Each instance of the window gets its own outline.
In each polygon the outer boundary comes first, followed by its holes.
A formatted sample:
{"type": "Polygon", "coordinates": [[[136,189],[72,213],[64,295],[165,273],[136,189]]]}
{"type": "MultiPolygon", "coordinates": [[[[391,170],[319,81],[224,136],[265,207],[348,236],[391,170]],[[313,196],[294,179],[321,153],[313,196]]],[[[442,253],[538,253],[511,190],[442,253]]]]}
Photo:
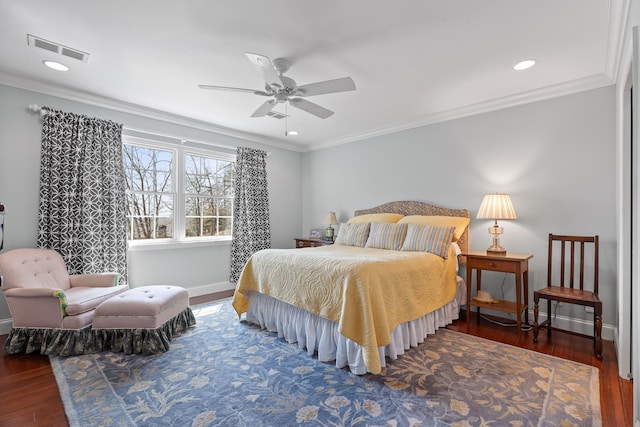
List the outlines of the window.
{"type": "Polygon", "coordinates": [[[232,212],[234,188],[234,165],[231,161],[189,154],[185,154],[185,188],[186,224],[185,229],[186,237],[231,236],[232,220],[232,212]]]}
{"type": "Polygon", "coordinates": [[[235,160],[233,155],[206,150],[157,142],[157,143],[124,137],[123,154],[126,183],[127,238],[130,242],[143,241],[147,243],[153,242],[230,240],[232,229],[235,160]]]}

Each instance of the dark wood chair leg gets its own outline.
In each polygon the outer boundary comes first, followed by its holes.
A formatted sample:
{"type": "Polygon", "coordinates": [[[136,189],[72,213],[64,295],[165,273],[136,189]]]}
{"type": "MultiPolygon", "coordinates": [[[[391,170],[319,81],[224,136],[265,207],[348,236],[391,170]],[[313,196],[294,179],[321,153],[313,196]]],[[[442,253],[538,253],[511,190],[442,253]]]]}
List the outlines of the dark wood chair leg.
{"type": "Polygon", "coordinates": [[[538,342],[539,324],[538,325],[539,305],[539,298],[534,292],[534,313],[533,334],[533,342],[536,343],[538,342]]]}
{"type": "Polygon", "coordinates": [[[551,338],[552,320],[551,301],[552,300],[547,300],[547,332],[548,338],[551,338]]]}
{"type": "Polygon", "coordinates": [[[601,338],[602,330],[602,305],[598,304],[595,308],[595,349],[596,357],[601,360],[602,358],[602,336],[601,338]]]}

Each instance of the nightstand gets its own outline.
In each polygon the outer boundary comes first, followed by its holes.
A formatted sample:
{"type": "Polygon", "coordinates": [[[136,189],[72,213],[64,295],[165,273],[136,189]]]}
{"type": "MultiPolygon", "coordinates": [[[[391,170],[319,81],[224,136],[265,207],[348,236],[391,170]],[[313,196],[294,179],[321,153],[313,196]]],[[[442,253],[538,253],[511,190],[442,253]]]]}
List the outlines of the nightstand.
{"type": "Polygon", "coordinates": [[[295,238],[295,247],[298,248],[316,247],[321,246],[331,245],[334,243],[333,241],[316,239],[300,238],[295,238]]]}
{"type": "Polygon", "coordinates": [[[489,254],[485,251],[471,251],[461,255],[466,258],[466,282],[467,287],[466,316],[467,322],[470,321],[470,309],[472,305],[476,307],[477,320],[479,321],[481,308],[486,308],[499,311],[516,314],[518,333],[520,336],[522,329],[522,324],[521,320],[523,310],[525,317],[525,324],[529,324],[528,315],[528,261],[534,256],[531,254],[520,254],[508,253],[505,255],[493,255],[489,254]],[[510,301],[498,300],[495,302],[482,302],[471,298],[472,279],[472,275],[474,268],[476,271],[476,291],[481,290],[481,274],[483,270],[508,273],[515,274],[516,302],[510,301]]]}

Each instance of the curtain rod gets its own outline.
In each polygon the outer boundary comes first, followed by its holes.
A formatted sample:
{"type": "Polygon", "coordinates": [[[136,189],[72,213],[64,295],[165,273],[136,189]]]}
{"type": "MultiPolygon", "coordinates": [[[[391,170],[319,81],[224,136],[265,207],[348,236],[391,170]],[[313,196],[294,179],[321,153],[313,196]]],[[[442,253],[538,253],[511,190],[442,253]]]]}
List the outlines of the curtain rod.
{"type": "MultiPolygon", "coordinates": [[[[188,141],[206,145],[213,146],[221,148],[235,151],[237,147],[197,140],[191,139],[186,139],[182,137],[174,135],[169,134],[165,134],[153,131],[138,129],[123,125],[123,130],[124,130],[163,137],[170,138],[178,140],[182,144],[188,141]]],[[[28,109],[29,111],[39,113],[42,118],[46,113],[42,108],[36,104],[29,104],[28,109]]],[[[271,152],[267,152],[267,157],[271,156],[271,152]]]]}
{"type": "Polygon", "coordinates": [[[32,112],[39,113],[42,118],[46,113],[45,112],[41,107],[36,104],[29,104],[28,109],[28,110],[32,112]]]}

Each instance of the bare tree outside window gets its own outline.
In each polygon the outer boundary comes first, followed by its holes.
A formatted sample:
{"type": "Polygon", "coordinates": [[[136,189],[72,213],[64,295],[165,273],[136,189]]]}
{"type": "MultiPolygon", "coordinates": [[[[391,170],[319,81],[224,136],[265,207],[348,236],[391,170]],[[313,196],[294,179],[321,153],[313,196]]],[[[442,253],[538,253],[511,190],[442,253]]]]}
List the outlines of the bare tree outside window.
{"type": "Polygon", "coordinates": [[[169,238],[174,238],[174,206],[175,194],[172,190],[172,170],[173,154],[169,151],[139,146],[123,144],[123,155],[127,189],[127,201],[126,206],[128,223],[127,232],[129,240],[169,238]]]}
{"type": "Polygon", "coordinates": [[[188,154],[185,157],[185,196],[186,214],[185,231],[186,237],[230,236],[232,228],[232,217],[234,174],[234,163],[230,161],[188,154]]]}

